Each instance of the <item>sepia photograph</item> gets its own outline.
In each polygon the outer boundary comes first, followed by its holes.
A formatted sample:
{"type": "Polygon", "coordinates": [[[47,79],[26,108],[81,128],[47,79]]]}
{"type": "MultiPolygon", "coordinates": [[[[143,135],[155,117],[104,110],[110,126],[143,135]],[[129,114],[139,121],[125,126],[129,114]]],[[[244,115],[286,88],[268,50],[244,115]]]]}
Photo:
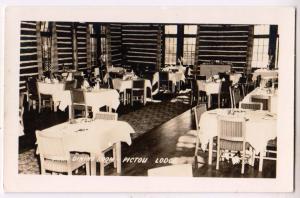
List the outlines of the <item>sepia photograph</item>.
{"type": "Polygon", "coordinates": [[[137,176],[183,176],[206,177],[253,177],[276,178],[277,134],[276,130],[277,114],[278,65],[277,58],[279,53],[278,46],[280,42],[277,25],[263,24],[248,25],[232,24],[164,24],[64,22],[34,21],[22,21],[20,25],[20,108],[19,174],[67,174],[137,176]]]}
{"type": "MultiPolygon", "coordinates": [[[[61,18],[33,17],[20,17],[14,28],[17,32],[14,43],[18,45],[13,56],[15,63],[16,83],[18,98],[18,115],[14,113],[14,122],[9,123],[19,130],[14,132],[17,167],[17,177],[46,176],[59,180],[67,175],[73,178],[91,178],[95,179],[108,178],[144,178],[155,179],[166,178],[223,179],[241,179],[272,180],[276,182],[284,173],[281,160],[285,160],[284,153],[293,151],[284,147],[288,138],[293,139],[292,120],[286,123],[286,137],[282,137],[282,127],[284,115],[281,110],[288,110],[287,114],[293,117],[293,103],[288,103],[285,108],[279,105],[283,97],[289,97],[293,102],[293,91],[286,94],[281,89],[291,84],[286,79],[293,80],[293,76],[286,78],[282,72],[287,67],[286,74],[294,71],[291,62],[282,63],[282,57],[289,58],[286,54],[293,55],[294,51],[281,48],[286,44],[286,35],[280,35],[285,27],[280,23],[276,23],[266,20],[251,22],[197,20],[184,20],[173,18],[169,20],[134,20],[130,17],[126,20],[92,18],[64,18],[62,14],[61,18]]],[[[292,170],[292,165],[288,158],[286,169],[292,170]]]]}

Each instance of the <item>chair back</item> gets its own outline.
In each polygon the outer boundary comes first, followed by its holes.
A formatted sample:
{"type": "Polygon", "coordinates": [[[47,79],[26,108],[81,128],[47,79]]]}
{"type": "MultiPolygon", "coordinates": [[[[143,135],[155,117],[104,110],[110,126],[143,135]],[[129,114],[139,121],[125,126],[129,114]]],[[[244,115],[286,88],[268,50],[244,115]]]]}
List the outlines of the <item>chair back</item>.
{"type": "Polygon", "coordinates": [[[71,80],[73,81],[66,81],[65,84],[65,90],[71,90],[75,89],[76,85],[76,80],[71,80]]]}
{"type": "Polygon", "coordinates": [[[218,119],[218,143],[221,149],[225,149],[238,151],[243,150],[243,145],[239,143],[244,142],[245,142],[245,119],[240,117],[232,116],[220,116],[218,119]]]}
{"type": "Polygon", "coordinates": [[[202,80],[196,80],[197,84],[196,82],[197,88],[197,90],[200,91],[200,90],[203,91],[207,91],[205,89],[205,85],[206,81],[202,80]]]}
{"type": "Polygon", "coordinates": [[[148,169],[148,176],[152,176],[150,177],[157,176],[162,176],[160,177],[167,176],[185,177],[193,177],[192,165],[190,164],[180,164],[176,165],[173,165],[156,168],[150,169],[148,169]]]}
{"type": "Polygon", "coordinates": [[[240,102],[239,107],[241,109],[245,109],[258,110],[262,110],[262,103],[252,102],[240,102]]]}
{"type": "Polygon", "coordinates": [[[71,97],[72,103],[79,104],[85,104],[85,97],[84,92],[83,90],[73,89],[75,90],[71,90],[71,97]]]}
{"type": "Polygon", "coordinates": [[[204,80],[205,81],[206,80],[206,76],[204,75],[197,75],[196,78],[196,80],[204,80]]]}
{"type": "Polygon", "coordinates": [[[64,146],[64,142],[62,137],[54,137],[43,134],[43,132],[37,130],[36,133],[37,142],[38,146],[38,151],[41,157],[53,160],[68,160],[69,158],[68,151],[65,150],[64,146]]]}
{"type": "Polygon", "coordinates": [[[107,112],[99,112],[95,114],[95,120],[99,119],[102,120],[118,120],[118,115],[117,113],[107,112]]]}
{"type": "Polygon", "coordinates": [[[268,96],[260,95],[252,95],[251,98],[251,102],[261,103],[262,105],[262,110],[269,110],[269,98],[268,96]]]}
{"type": "Polygon", "coordinates": [[[36,78],[31,78],[33,77],[29,78],[28,79],[28,80],[26,84],[27,86],[27,91],[28,91],[30,95],[34,96],[38,96],[38,91],[37,82],[36,78]]]}
{"type": "Polygon", "coordinates": [[[200,104],[195,107],[193,109],[195,116],[196,129],[198,130],[200,128],[199,123],[200,125],[200,120],[203,113],[205,113],[207,111],[207,107],[206,104],[200,104]]]}
{"type": "Polygon", "coordinates": [[[75,87],[76,89],[80,89],[84,82],[84,77],[82,76],[78,76],[80,75],[76,76],[78,75],[74,76],[74,78],[76,81],[76,86],[75,87]]]}
{"type": "Polygon", "coordinates": [[[221,88],[221,93],[228,93],[230,89],[231,83],[228,81],[224,81],[223,83],[222,81],[221,88]]]}
{"type": "Polygon", "coordinates": [[[143,79],[141,80],[133,80],[132,83],[132,88],[135,89],[144,89],[145,84],[145,80],[143,79]]]}
{"type": "Polygon", "coordinates": [[[159,72],[159,80],[162,81],[169,81],[169,73],[167,72],[159,72]]]}
{"type": "Polygon", "coordinates": [[[256,81],[256,87],[259,87],[261,82],[261,75],[258,75],[256,81]]]}
{"type": "Polygon", "coordinates": [[[189,76],[190,67],[188,65],[185,70],[185,76],[189,76]]]}

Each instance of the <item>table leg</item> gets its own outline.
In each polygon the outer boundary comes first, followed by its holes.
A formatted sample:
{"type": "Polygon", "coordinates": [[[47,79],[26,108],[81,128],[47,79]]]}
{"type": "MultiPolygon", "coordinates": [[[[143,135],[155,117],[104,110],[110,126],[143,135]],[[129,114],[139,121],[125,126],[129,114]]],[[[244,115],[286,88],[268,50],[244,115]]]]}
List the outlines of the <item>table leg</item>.
{"type": "Polygon", "coordinates": [[[72,119],[72,105],[69,105],[68,107],[69,111],[68,109],[69,113],[69,120],[72,119]]]}
{"type": "Polygon", "coordinates": [[[57,111],[58,102],[56,101],[52,102],[54,103],[54,112],[58,112],[57,111]]]}
{"type": "Polygon", "coordinates": [[[120,141],[116,143],[116,151],[117,165],[117,173],[120,174],[121,172],[121,143],[120,141]]]}
{"type": "Polygon", "coordinates": [[[97,161],[95,154],[90,153],[92,154],[90,154],[91,162],[91,175],[94,176],[96,175],[96,159],[97,161]]]}
{"type": "Polygon", "coordinates": [[[263,161],[264,157],[263,157],[265,154],[265,152],[260,152],[259,163],[259,172],[262,172],[263,166],[263,161]]]}
{"type": "Polygon", "coordinates": [[[211,165],[212,164],[212,160],[213,148],[213,138],[210,138],[209,141],[209,151],[208,164],[211,165]]]}
{"type": "Polygon", "coordinates": [[[208,99],[207,97],[208,103],[208,108],[212,107],[211,106],[211,94],[208,94],[208,99]]]}
{"type": "Polygon", "coordinates": [[[127,95],[126,90],[126,89],[124,89],[123,96],[123,102],[125,106],[127,104],[126,93],[127,95]]]}

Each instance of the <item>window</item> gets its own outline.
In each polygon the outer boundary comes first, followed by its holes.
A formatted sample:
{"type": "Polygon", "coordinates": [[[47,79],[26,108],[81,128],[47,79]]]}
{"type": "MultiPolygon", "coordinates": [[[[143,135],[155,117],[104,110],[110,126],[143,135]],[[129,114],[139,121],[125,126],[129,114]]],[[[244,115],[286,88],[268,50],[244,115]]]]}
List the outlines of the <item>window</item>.
{"type": "Polygon", "coordinates": [[[108,53],[107,48],[106,33],[107,32],[106,29],[106,25],[101,25],[100,29],[101,39],[101,61],[104,63],[108,62],[107,61],[108,53]]]}
{"type": "Polygon", "coordinates": [[[184,25],[184,35],[183,52],[183,64],[186,65],[194,65],[195,57],[196,36],[197,30],[197,26],[195,25],[184,25]]]}
{"type": "Polygon", "coordinates": [[[42,22],[40,23],[41,27],[41,44],[42,50],[41,48],[42,55],[42,59],[43,71],[50,71],[51,69],[51,34],[50,23],[48,22],[42,22]]]}
{"type": "Polygon", "coordinates": [[[90,45],[91,59],[91,66],[93,67],[97,66],[97,40],[96,35],[94,31],[94,27],[93,24],[89,24],[90,41],[90,45]]]}
{"type": "Polygon", "coordinates": [[[270,26],[268,25],[255,25],[254,28],[254,32],[253,49],[251,65],[251,67],[256,68],[267,68],[269,61],[269,57],[268,53],[269,47],[269,42],[270,26]]]}
{"type": "Polygon", "coordinates": [[[177,44],[177,26],[175,25],[166,25],[165,28],[165,64],[176,64],[177,44]]]}

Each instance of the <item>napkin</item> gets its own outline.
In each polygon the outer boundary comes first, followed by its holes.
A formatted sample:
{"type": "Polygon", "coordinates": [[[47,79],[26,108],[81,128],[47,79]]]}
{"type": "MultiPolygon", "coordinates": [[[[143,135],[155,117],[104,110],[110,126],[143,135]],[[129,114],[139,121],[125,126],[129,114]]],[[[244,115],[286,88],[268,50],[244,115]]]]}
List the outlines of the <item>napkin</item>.
{"type": "Polygon", "coordinates": [[[47,83],[51,83],[51,78],[50,80],[47,76],[45,79],[46,84],[47,83]]]}

